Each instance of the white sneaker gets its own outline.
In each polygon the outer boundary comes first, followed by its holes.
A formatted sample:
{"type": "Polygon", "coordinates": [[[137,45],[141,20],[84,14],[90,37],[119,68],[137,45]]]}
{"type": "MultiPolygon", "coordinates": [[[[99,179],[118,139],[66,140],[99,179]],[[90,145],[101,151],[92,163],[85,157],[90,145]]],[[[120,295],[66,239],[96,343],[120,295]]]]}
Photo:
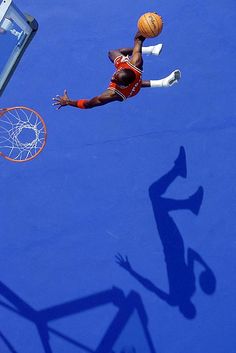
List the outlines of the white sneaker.
{"type": "Polygon", "coordinates": [[[157,45],[145,47],[142,47],[142,53],[148,55],[156,55],[156,56],[160,55],[160,54],[162,50],[163,44],[157,44],[157,45]]]}
{"type": "Polygon", "coordinates": [[[161,52],[163,47],[163,44],[158,44],[154,46],[153,47],[151,54],[153,55],[157,55],[156,56],[160,55],[161,52]]]}
{"type": "Polygon", "coordinates": [[[181,76],[181,71],[177,69],[178,70],[175,70],[168,76],[164,79],[163,80],[162,86],[165,87],[169,87],[175,84],[180,80],[181,76]]]}

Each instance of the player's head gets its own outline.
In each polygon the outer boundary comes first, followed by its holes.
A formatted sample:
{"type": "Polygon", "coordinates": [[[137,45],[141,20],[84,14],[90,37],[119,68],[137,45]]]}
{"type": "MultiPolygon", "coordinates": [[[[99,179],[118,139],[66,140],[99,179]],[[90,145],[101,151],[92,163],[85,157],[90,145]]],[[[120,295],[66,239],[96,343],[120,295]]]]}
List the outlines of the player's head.
{"type": "Polygon", "coordinates": [[[125,86],[127,86],[135,80],[135,73],[130,69],[122,69],[115,72],[115,74],[113,76],[111,81],[118,84],[125,86]]]}

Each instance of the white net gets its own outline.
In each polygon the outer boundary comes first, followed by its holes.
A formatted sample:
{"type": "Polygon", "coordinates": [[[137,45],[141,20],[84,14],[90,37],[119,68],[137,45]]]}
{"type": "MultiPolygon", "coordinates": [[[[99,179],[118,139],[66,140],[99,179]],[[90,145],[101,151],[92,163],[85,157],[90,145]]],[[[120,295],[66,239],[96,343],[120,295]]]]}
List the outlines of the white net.
{"type": "Polygon", "coordinates": [[[18,162],[30,160],[37,156],[42,150],[46,142],[46,126],[39,114],[29,108],[23,107],[15,107],[17,108],[12,108],[0,110],[0,154],[10,160],[18,162]]]}

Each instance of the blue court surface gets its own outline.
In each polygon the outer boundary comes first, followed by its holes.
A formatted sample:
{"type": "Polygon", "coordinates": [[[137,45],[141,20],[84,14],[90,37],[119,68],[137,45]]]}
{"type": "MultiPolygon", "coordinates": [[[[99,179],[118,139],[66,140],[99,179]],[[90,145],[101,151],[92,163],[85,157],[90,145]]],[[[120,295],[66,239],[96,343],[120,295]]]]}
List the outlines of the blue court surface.
{"type": "Polygon", "coordinates": [[[0,288],[0,353],[215,353],[236,353],[235,278],[236,259],[235,184],[236,175],[235,160],[236,135],[235,112],[235,1],[227,0],[223,3],[210,0],[205,2],[183,1],[121,0],[117,2],[106,0],[68,1],[57,0],[45,1],[16,0],[16,5],[24,12],[35,16],[39,24],[39,30],[26,52],[1,98],[1,108],[22,105],[33,108],[43,116],[48,130],[48,141],[44,150],[34,161],[18,164],[1,159],[0,208],[1,225],[0,288]],[[179,84],[165,89],[146,89],[124,103],[117,102],[89,110],[83,110],[67,107],[57,111],[51,105],[53,97],[67,89],[70,97],[75,99],[90,98],[105,90],[115,69],[107,56],[107,50],[132,46],[138,17],[147,11],[157,11],[164,19],[164,29],[159,37],[146,40],[145,45],[163,43],[163,50],[160,56],[144,56],[144,79],[160,79],[178,67],[183,75],[179,84]]]}

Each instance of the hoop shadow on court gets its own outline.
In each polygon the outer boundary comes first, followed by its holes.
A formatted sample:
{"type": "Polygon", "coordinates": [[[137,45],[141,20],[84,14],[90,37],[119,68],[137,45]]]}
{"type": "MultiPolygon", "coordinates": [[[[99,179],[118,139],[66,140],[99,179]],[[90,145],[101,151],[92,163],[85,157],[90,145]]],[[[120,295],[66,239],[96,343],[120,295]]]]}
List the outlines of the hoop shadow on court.
{"type": "Polygon", "coordinates": [[[185,260],[185,248],[183,238],[174,220],[170,215],[170,211],[182,210],[190,210],[194,215],[198,215],[203,199],[203,188],[199,187],[197,191],[187,199],[177,200],[163,197],[167,189],[175,180],[178,176],[183,178],[187,178],[187,171],[185,150],[182,146],[178,156],[169,172],[153,183],[149,188],[149,195],[151,202],[155,220],[162,245],[166,263],[169,286],[169,293],[165,292],[148,279],[142,276],[133,269],[128,259],[119,254],[116,257],[117,263],[126,270],[145,287],[167,303],[172,306],[177,306],[182,314],[189,319],[195,318],[196,314],[196,308],[192,301],[192,298],[196,290],[196,279],[194,271],[194,264],[199,263],[204,270],[200,273],[199,280],[200,287],[205,294],[211,295],[215,292],[216,286],[216,279],[213,272],[199,254],[191,248],[187,248],[187,260],[185,260]]]}
{"type": "MultiPolygon", "coordinates": [[[[131,291],[126,297],[121,289],[114,287],[108,290],[93,294],[92,295],[57,305],[41,310],[35,310],[2,282],[0,282],[0,306],[5,309],[9,310],[19,316],[30,321],[36,327],[45,353],[54,353],[49,339],[53,336],[63,340],[77,348],[79,352],[100,353],[156,353],[152,341],[148,328],[148,318],[140,296],[137,292],[131,291]],[[115,314],[99,344],[96,348],[89,347],[87,343],[82,343],[75,339],[49,326],[50,323],[56,320],[62,319],[71,315],[78,314],[103,306],[106,311],[106,305],[112,305],[115,310],[115,314]]],[[[14,353],[18,353],[16,349],[5,334],[0,331],[0,344],[4,344],[4,349],[8,348],[7,352],[14,353]]],[[[37,347],[34,351],[37,352],[37,347]]]]}

